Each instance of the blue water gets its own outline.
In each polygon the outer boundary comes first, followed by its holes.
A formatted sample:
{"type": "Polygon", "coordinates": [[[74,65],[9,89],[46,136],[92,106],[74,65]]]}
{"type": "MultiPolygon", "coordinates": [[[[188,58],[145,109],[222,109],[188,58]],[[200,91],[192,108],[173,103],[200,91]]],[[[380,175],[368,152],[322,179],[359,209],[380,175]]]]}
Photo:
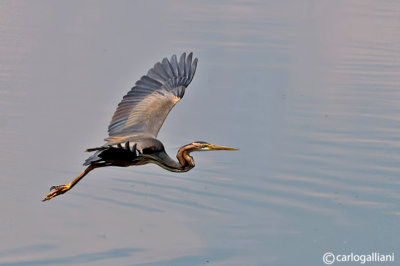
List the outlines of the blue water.
{"type": "MultiPolygon", "coordinates": [[[[312,265],[323,265],[323,253],[346,254],[394,253],[395,262],[373,262],[368,265],[396,265],[400,259],[399,220],[400,104],[400,4],[396,1],[287,1],[62,1],[3,1],[0,5],[0,170],[0,265],[312,265]],[[171,112],[158,136],[171,156],[183,145],[198,140],[239,148],[236,152],[223,151],[194,153],[196,168],[186,173],[170,173],[154,165],[125,168],[100,169],[92,172],[69,192],[48,202],[41,202],[50,186],[67,183],[83,170],[82,163],[88,156],[84,149],[102,144],[112,114],[121,98],[148,69],[164,57],[191,51],[199,60],[197,72],[183,99],[171,112]]],[[[360,262],[336,262],[335,265],[360,265],[360,262]]]]}

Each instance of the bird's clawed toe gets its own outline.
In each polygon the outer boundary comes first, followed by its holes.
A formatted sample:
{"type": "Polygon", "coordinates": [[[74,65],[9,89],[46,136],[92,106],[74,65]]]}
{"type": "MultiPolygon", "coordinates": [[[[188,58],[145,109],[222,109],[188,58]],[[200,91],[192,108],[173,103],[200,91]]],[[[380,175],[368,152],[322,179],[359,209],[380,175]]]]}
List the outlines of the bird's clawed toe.
{"type": "Polygon", "coordinates": [[[64,185],[52,186],[50,189],[51,192],[41,201],[45,201],[49,200],[54,197],[65,193],[66,192],[71,188],[71,185],[69,184],[64,185]]]}
{"type": "Polygon", "coordinates": [[[65,185],[59,185],[55,186],[51,186],[50,188],[50,191],[57,190],[55,189],[59,188],[63,186],[67,186],[65,185]]]}

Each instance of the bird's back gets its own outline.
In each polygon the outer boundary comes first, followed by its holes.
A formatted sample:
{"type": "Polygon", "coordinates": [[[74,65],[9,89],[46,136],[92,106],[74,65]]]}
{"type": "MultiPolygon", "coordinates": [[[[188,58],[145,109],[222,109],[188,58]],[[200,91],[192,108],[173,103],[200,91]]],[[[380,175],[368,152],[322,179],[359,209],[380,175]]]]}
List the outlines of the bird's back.
{"type": "Polygon", "coordinates": [[[149,155],[161,152],[165,152],[163,144],[158,140],[154,138],[150,137],[132,137],[127,139],[123,142],[113,143],[106,144],[98,148],[88,149],[90,151],[97,151],[87,159],[84,163],[85,166],[92,164],[92,165],[111,166],[120,166],[124,167],[132,165],[139,165],[143,164],[148,163],[146,155],[149,155]]]}

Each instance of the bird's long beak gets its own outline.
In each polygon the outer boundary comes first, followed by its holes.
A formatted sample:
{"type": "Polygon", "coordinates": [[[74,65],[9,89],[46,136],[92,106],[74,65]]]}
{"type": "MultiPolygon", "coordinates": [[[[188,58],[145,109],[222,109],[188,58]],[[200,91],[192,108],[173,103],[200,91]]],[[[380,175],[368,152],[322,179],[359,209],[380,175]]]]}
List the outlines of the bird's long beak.
{"type": "Polygon", "coordinates": [[[216,145],[212,144],[210,144],[209,147],[210,150],[237,150],[239,149],[229,147],[216,145]]]}

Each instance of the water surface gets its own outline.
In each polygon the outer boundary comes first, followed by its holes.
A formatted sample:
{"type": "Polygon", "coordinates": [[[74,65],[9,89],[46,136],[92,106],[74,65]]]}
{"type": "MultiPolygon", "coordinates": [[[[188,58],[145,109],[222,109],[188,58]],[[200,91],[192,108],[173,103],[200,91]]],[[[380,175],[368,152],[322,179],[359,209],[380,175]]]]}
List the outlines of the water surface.
{"type": "Polygon", "coordinates": [[[400,260],[399,222],[400,100],[400,19],[400,4],[396,1],[289,1],[150,1],[63,1],[3,1],[0,5],[0,144],[1,190],[0,265],[55,265],[59,264],[104,265],[323,265],[322,256],[325,252],[368,254],[372,252],[395,253],[396,261],[400,260]],[[152,165],[138,167],[101,169],[93,172],[68,193],[45,203],[40,202],[50,186],[68,182],[83,169],[81,164],[88,156],[83,150],[103,143],[107,126],[118,102],[140,76],[163,57],[192,51],[199,59],[197,72],[183,99],[170,114],[159,135],[171,156],[182,145],[198,140],[240,148],[238,152],[195,153],[196,168],[184,174],[171,173],[152,165]]]}

